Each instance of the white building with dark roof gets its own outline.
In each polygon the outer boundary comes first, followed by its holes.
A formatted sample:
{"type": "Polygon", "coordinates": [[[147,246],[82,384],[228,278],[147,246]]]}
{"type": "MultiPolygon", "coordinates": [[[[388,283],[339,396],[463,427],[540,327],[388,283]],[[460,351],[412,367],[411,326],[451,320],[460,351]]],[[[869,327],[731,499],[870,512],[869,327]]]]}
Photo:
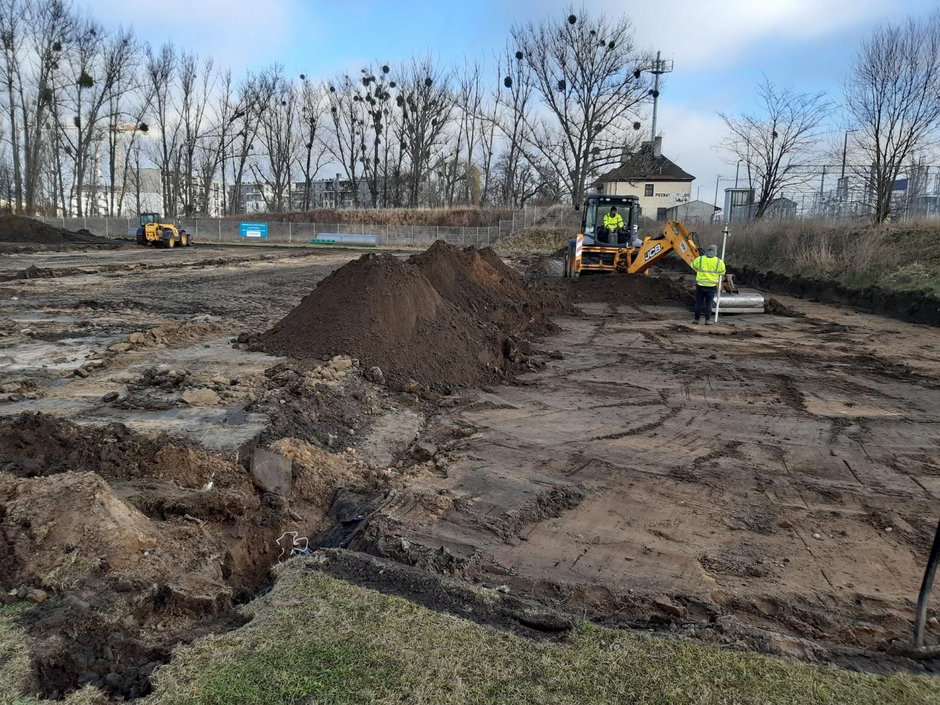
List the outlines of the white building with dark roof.
{"type": "Polygon", "coordinates": [[[618,167],[600,176],[594,185],[602,193],[609,195],[633,195],[638,197],[643,215],[649,218],[664,222],[669,209],[690,200],[692,182],[695,178],[662,154],[662,138],[658,137],[652,142],[643,142],[636,152],[626,153],[618,167]]]}

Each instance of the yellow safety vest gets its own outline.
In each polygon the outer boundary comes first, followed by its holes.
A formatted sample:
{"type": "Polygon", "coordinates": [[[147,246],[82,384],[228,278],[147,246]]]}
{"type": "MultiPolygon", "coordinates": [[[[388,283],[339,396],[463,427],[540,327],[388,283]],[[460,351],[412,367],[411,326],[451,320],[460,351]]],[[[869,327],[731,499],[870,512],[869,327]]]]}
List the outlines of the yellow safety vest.
{"type": "Polygon", "coordinates": [[[618,213],[612,216],[609,213],[604,215],[603,222],[604,222],[604,226],[610,230],[614,230],[622,228],[624,224],[622,216],[618,213]]]}
{"type": "Polygon", "coordinates": [[[709,257],[701,255],[692,261],[692,267],[696,273],[696,283],[701,286],[713,287],[718,285],[726,270],[724,262],[719,257],[709,257]]]}

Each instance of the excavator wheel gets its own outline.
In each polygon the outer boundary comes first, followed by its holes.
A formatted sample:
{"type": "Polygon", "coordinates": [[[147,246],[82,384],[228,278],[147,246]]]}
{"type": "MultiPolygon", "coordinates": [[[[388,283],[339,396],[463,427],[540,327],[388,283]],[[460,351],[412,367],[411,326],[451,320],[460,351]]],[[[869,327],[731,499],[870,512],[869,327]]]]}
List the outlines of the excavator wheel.
{"type": "Polygon", "coordinates": [[[184,230],[180,230],[180,245],[184,247],[189,247],[190,245],[189,235],[184,230]]]}
{"type": "Polygon", "coordinates": [[[170,237],[165,240],[166,246],[166,247],[170,248],[174,248],[176,246],[176,242],[175,238],[171,235],[170,237]]]}

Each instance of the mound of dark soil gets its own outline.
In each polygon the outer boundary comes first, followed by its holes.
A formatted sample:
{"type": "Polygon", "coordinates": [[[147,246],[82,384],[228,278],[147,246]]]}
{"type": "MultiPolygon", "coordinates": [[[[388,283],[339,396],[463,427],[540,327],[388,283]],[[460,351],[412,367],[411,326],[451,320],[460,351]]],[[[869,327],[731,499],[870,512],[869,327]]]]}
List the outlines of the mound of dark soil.
{"type": "Polygon", "coordinates": [[[366,366],[379,366],[392,387],[407,388],[413,380],[431,389],[446,391],[456,386],[474,385],[496,380],[524,360],[524,334],[549,329],[544,312],[552,307],[489,249],[463,251],[439,241],[425,252],[403,261],[389,255],[367,254],[326,277],[302,302],[260,339],[260,346],[267,351],[302,359],[320,359],[343,353],[357,358],[366,366]]]}
{"type": "Polygon", "coordinates": [[[689,284],[674,278],[637,275],[612,274],[583,276],[576,281],[570,282],[570,296],[574,301],[589,302],[607,302],[619,304],[650,305],[676,303],[686,305],[692,303],[692,292],[689,284]]]}
{"type": "Polygon", "coordinates": [[[217,486],[233,487],[250,492],[250,485],[239,468],[184,440],[165,436],[150,437],[139,434],[118,423],[100,427],[80,427],[44,414],[28,412],[0,421],[0,470],[22,478],[48,476],[66,472],[94,472],[109,480],[164,479],[185,487],[200,487],[211,476],[217,486]]]}
{"type": "Polygon", "coordinates": [[[36,244],[45,245],[84,244],[92,245],[101,244],[113,244],[112,240],[96,236],[86,230],[80,230],[76,232],[66,231],[31,218],[13,215],[0,215],[0,243],[36,244]]]}

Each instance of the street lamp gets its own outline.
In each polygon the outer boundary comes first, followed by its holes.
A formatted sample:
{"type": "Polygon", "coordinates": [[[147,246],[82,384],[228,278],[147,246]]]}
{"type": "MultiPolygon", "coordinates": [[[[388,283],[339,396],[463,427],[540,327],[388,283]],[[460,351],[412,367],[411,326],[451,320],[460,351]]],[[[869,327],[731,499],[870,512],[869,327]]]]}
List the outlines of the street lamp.
{"type": "MultiPolygon", "coordinates": [[[[718,190],[720,181],[724,178],[720,175],[716,176],[716,182],[714,200],[713,202],[716,209],[718,208],[717,204],[718,194],[718,190]]],[[[713,218],[714,220],[714,215],[713,218]]],[[[726,215],[727,218],[727,214],[726,215]]]]}
{"type": "Polygon", "coordinates": [[[743,161],[743,159],[739,159],[736,166],[735,179],[735,189],[737,189],[739,184],[739,170],[740,166],[743,161]]]}

